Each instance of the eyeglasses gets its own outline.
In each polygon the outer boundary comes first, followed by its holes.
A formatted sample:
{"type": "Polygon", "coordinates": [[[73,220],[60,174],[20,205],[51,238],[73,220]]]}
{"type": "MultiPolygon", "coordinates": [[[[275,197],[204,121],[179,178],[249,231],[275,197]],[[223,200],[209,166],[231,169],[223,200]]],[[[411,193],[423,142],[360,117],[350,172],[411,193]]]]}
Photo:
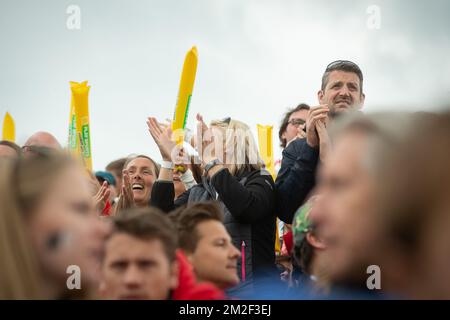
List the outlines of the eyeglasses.
{"type": "Polygon", "coordinates": [[[288,124],[294,125],[292,126],[299,127],[301,125],[305,124],[305,120],[299,118],[295,118],[290,120],[289,119],[288,124]]]}
{"type": "Polygon", "coordinates": [[[29,145],[25,145],[21,148],[23,153],[26,154],[26,153],[41,156],[47,156],[53,153],[55,151],[50,148],[41,146],[29,145]]]}

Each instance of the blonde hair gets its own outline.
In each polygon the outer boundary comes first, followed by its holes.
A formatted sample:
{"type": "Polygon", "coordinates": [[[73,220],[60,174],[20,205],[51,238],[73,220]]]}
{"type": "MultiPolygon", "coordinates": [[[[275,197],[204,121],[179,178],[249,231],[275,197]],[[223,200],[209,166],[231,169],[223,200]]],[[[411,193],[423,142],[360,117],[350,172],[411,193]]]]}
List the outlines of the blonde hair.
{"type": "Polygon", "coordinates": [[[221,131],[226,151],[227,160],[223,162],[228,165],[229,170],[232,175],[236,175],[244,171],[260,170],[264,167],[264,163],[260,156],[255,140],[248,125],[240,121],[227,118],[223,120],[213,120],[210,124],[211,128],[217,128],[221,131]]]}
{"type": "Polygon", "coordinates": [[[2,203],[0,210],[0,283],[0,299],[34,299],[41,298],[39,291],[40,281],[36,270],[38,270],[38,263],[27,235],[24,218],[19,209],[17,204],[14,200],[15,196],[13,189],[13,176],[17,166],[15,162],[5,159],[0,162],[0,203],[2,203]]]}
{"type": "Polygon", "coordinates": [[[27,228],[27,221],[49,191],[54,182],[61,172],[74,162],[65,156],[56,154],[51,156],[41,156],[28,159],[21,159],[14,161],[4,159],[0,161],[0,218],[0,299],[47,299],[56,297],[45,297],[42,292],[43,287],[41,281],[42,275],[38,260],[33,248],[27,228]]]}

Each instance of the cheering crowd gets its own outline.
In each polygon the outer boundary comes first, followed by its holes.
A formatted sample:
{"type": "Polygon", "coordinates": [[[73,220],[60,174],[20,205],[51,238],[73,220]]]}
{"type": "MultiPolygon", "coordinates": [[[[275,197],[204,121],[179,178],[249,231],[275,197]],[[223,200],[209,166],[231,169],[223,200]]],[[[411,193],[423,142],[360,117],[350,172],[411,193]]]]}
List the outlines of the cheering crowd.
{"type": "Polygon", "coordinates": [[[221,299],[332,299],[363,298],[450,299],[450,135],[450,111],[409,113],[390,112],[364,115],[363,73],[354,62],[339,59],[326,67],[318,93],[318,106],[302,104],[276,116],[282,118],[278,137],[283,148],[281,166],[275,178],[268,172],[248,124],[229,117],[207,123],[201,114],[197,115],[197,129],[183,133],[184,142],[177,142],[169,124],[152,117],[146,118],[149,134],[158,147],[160,154],[131,156],[113,161],[103,171],[89,172],[74,158],[70,156],[49,132],[34,133],[21,147],[9,141],[0,141],[0,299],[139,299],[174,300],[221,299]]]}

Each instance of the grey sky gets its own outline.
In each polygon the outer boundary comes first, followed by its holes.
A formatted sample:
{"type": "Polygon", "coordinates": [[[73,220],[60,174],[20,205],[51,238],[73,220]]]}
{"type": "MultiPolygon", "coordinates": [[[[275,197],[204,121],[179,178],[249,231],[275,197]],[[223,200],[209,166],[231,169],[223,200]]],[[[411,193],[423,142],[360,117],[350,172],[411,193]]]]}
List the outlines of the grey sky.
{"type": "Polygon", "coordinates": [[[94,168],[101,169],[111,160],[134,153],[144,153],[159,159],[156,147],[147,131],[145,121],[147,116],[153,115],[160,119],[171,118],[174,109],[183,59],[186,51],[195,44],[199,53],[199,64],[188,124],[193,128],[195,113],[200,112],[208,120],[230,116],[248,123],[255,130],[257,123],[274,125],[275,154],[279,156],[277,133],[279,121],[285,109],[303,102],[313,105],[317,104],[316,95],[324,67],[335,59],[348,59],[359,63],[365,77],[364,88],[366,95],[365,111],[388,110],[430,110],[450,104],[450,18],[450,2],[442,0],[424,1],[305,1],[193,0],[189,1],[61,0],[0,0],[0,116],[9,111],[15,119],[18,142],[23,143],[28,136],[39,130],[51,131],[62,143],[66,143],[70,102],[69,81],[88,80],[91,86],[90,103],[91,128],[94,168]],[[68,30],[66,9],[71,3],[81,8],[81,30],[68,30]],[[367,7],[377,4],[381,11],[381,29],[369,29],[367,7]]]}

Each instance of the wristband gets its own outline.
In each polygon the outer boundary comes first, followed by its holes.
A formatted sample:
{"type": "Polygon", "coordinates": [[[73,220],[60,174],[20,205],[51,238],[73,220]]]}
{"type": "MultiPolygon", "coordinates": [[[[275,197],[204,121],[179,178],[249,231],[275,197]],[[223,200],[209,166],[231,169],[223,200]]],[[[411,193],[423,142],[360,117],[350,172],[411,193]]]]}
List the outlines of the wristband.
{"type": "Polygon", "coordinates": [[[164,159],[161,163],[161,168],[172,170],[174,168],[174,164],[170,161],[164,161],[164,159]]]}

